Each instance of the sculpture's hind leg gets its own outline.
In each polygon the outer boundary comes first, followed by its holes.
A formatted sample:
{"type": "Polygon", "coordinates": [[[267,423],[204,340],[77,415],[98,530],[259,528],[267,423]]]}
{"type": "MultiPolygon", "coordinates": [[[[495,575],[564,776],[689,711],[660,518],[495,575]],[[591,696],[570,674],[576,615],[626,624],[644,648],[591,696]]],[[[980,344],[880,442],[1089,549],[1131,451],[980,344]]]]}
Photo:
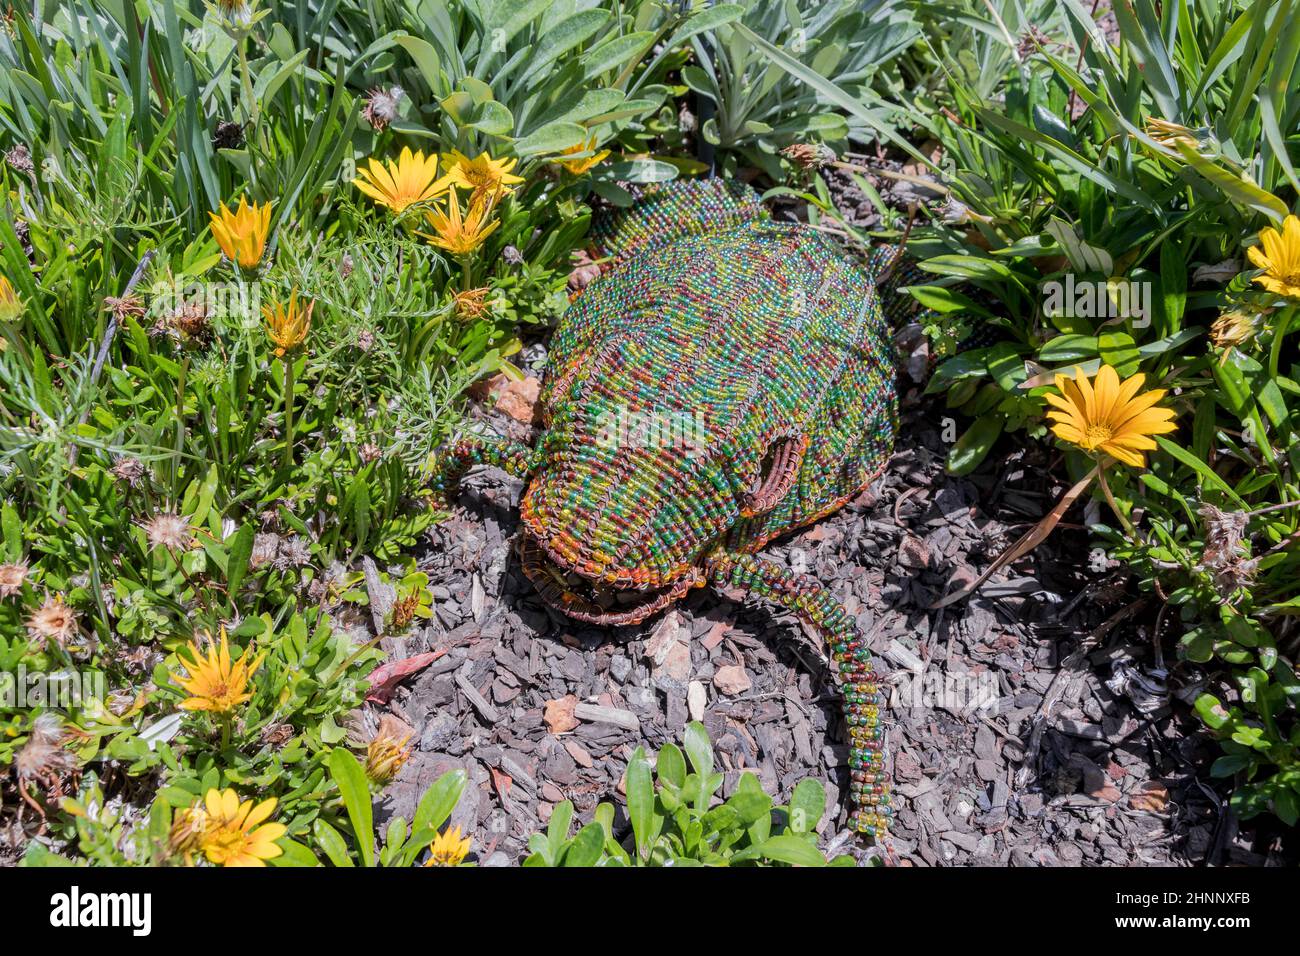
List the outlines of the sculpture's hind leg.
{"type": "Polygon", "coordinates": [[[494,441],[471,436],[458,439],[443,447],[436,455],[438,463],[430,486],[444,507],[451,507],[462,478],[471,468],[482,465],[494,466],[515,477],[525,480],[531,476],[540,463],[540,453],[535,449],[518,443],[494,441]]]}
{"type": "Polygon", "coordinates": [[[856,808],[850,823],[859,832],[878,837],[885,836],[892,813],[884,769],[883,729],[879,726],[879,712],[883,699],[871,669],[870,654],[852,618],[821,583],[807,575],[797,575],[772,563],[744,553],[717,553],[708,560],[706,568],[710,580],[731,584],[796,612],[825,635],[837,668],[850,740],[851,791],[856,808]]]}

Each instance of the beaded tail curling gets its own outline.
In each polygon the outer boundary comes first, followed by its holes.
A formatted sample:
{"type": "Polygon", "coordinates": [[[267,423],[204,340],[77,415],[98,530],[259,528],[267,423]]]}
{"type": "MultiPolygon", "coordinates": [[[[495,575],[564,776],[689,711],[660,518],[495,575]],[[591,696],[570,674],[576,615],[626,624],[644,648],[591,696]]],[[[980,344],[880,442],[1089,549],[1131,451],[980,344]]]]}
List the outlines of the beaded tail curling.
{"type": "Polygon", "coordinates": [[[795,573],[751,555],[722,553],[711,558],[707,564],[710,580],[727,583],[798,613],[825,636],[836,668],[849,740],[850,793],[855,806],[849,822],[854,831],[882,840],[887,834],[892,813],[885,762],[884,732],[879,720],[883,698],[873,671],[870,652],[848,613],[815,578],[795,573]]]}

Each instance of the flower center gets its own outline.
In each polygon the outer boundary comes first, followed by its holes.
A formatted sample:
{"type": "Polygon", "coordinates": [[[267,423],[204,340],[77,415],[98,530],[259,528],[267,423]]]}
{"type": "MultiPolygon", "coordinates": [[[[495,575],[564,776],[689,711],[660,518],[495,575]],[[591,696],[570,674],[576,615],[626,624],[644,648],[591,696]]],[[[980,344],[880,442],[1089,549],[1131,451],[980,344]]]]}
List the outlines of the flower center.
{"type": "Polygon", "coordinates": [[[1087,426],[1084,436],[1084,446],[1091,450],[1109,441],[1113,436],[1113,430],[1109,425],[1093,423],[1087,426]]]}
{"type": "Polygon", "coordinates": [[[212,862],[220,864],[234,856],[245,848],[246,842],[245,833],[228,825],[216,829],[206,835],[204,842],[204,850],[212,862]]]}

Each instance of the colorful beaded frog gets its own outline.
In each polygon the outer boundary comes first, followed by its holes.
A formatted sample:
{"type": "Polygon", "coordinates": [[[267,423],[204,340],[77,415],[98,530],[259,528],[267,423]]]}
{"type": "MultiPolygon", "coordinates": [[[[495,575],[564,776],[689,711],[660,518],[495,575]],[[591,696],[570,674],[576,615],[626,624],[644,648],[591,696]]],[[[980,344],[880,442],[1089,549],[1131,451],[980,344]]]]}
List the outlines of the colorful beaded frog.
{"type": "Polygon", "coordinates": [[[674,184],[645,192],[631,209],[597,224],[594,236],[613,264],[571,304],[554,335],[541,399],[543,432],[534,448],[463,436],[444,451],[434,485],[448,497],[470,466],[490,463],[526,481],[519,549],[523,570],[549,604],[577,619],[611,625],[635,624],[710,581],[737,587],[796,612],[825,636],[839,676],[850,742],[852,826],[861,833],[881,837],[891,817],[880,714],[882,700],[867,647],[853,619],[820,582],[757,556],[767,542],[833,512],[862,491],[881,471],[892,448],[897,413],[888,309],[905,307],[888,280],[896,250],[881,248],[867,261],[854,258],[808,225],[774,222],[749,188],[715,179],[674,184]]]}

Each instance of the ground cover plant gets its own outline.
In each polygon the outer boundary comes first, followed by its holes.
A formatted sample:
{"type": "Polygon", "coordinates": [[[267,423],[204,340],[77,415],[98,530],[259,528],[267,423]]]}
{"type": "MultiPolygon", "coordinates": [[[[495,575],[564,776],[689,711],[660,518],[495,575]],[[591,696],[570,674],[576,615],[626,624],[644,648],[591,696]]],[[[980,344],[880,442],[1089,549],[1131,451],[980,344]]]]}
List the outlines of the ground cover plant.
{"type": "MultiPolygon", "coordinates": [[[[835,2],[678,4],[646,0],[379,0],[27,2],[6,5],[0,46],[0,674],[0,861],[36,864],[451,866],[475,859],[470,837],[450,821],[468,782],[453,772],[428,785],[411,816],[376,827],[371,800],[397,777],[417,742],[382,707],[412,663],[387,652],[437,609],[417,557],[444,516],[430,485],[440,446],[466,424],[474,383],[523,380],[530,353],[597,268],[585,251],[594,208],[630,204],[638,186],[716,171],[755,182],[773,202],[847,243],[906,242],[928,377],[925,389],[957,424],[946,464],[960,475],[1013,444],[1048,444],[1072,490],[989,574],[1024,556],[1068,511],[1092,533],[1099,572],[1120,569],[1155,600],[1154,639],[1197,678],[1191,705],[1223,747],[1211,773],[1233,779],[1237,815],[1300,819],[1300,723],[1296,722],[1297,472],[1300,132],[1300,27],[1288,0],[1124,4],[835,2]],[[872,230],[845,221],[831,194],[834,173],[853,181],[880,217],[872,230]]],[[[682,742],[628,754],[624,791],[580,819],[562,802],[521,863],[535,865],[827,864],[824,785],[800,781],[785,803],[747,776],[724,794],[707,733],[691,723],[682,742]]]]}

